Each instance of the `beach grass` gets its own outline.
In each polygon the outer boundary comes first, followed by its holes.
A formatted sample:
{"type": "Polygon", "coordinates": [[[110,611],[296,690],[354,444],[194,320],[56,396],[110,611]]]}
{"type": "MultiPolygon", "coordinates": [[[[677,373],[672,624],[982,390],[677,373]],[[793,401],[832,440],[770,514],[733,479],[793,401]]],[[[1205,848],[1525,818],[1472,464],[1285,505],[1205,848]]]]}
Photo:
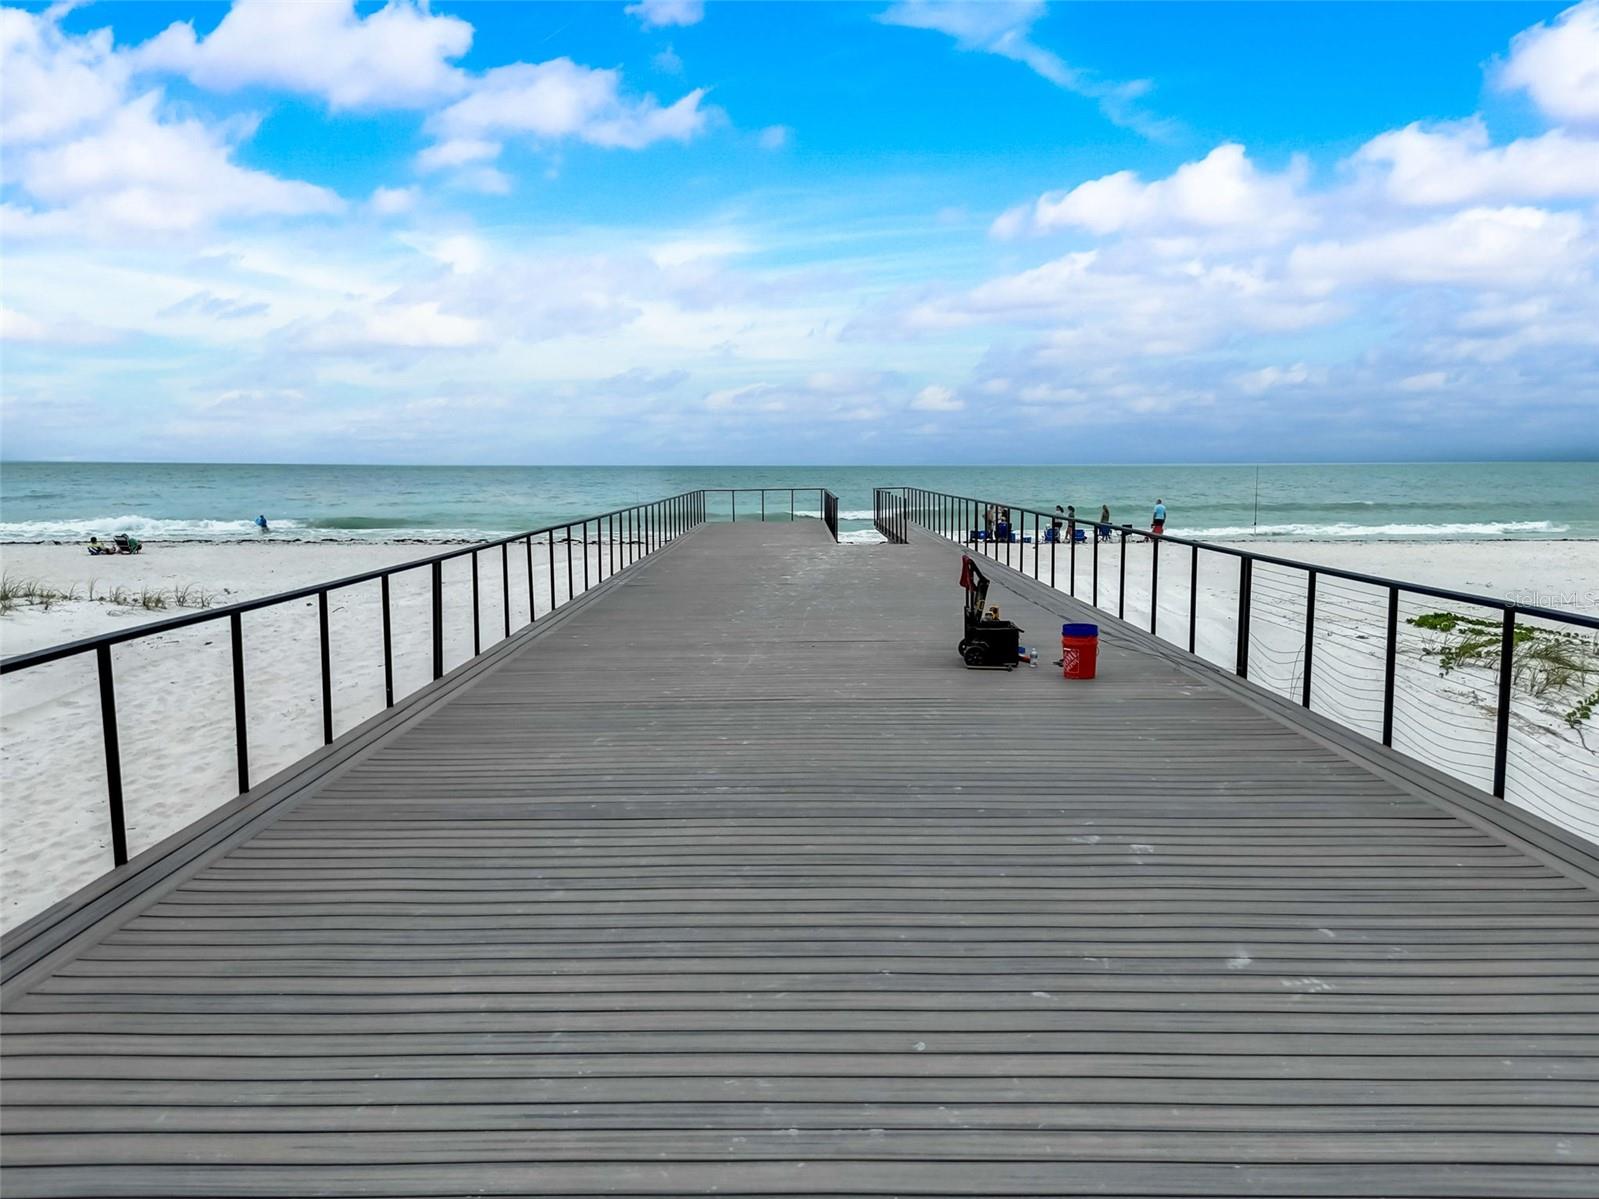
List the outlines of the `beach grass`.
{"type": "Polygon", "coordinates": [[[171,587],[147,586],[135,590],[122,585],[115,585],[102,590],[97,579],[81,587],[77,584],[59,588],[36,579],[5,575],[0,577],[0,615],[9,614],[21,608],[47,612],[59,604],[83,600],[119,607],[158,611],[173,608],[205,609],[213,605],[215,597],[196,584],[175,585],[171,587]]]}

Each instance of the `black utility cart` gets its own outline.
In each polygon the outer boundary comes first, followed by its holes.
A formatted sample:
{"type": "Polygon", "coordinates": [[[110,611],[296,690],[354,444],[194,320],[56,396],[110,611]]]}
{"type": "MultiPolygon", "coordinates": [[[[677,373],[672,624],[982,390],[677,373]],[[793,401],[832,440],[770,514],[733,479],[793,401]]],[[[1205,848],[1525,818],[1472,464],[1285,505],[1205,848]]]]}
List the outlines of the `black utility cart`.
{"type": "Polygon", "coordinates": [[[960,582],[965,593],[964,632],[958,651],[969,669],[1014,669],[1018,662],[1020,628],[1010,621],[991,618],[986,608],[989,581],[969,555],[963,555],[960,582]]]}

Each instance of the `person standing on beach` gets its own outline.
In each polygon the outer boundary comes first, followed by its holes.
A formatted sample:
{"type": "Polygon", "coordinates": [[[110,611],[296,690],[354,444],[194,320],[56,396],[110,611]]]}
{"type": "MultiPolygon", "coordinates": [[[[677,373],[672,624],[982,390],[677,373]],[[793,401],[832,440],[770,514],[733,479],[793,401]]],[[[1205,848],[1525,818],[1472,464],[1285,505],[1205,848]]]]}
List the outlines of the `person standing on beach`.
{"type": "Polygon", "coordinates": [[[1107,542],[1111,540],[1111,532],[1110,523],[1111,517],[1108,505],[1102,505],[1097,531],[1099,540],[1107,542]]]}
{"type": "Polygon", "coordinates": [[[1166,516],[1166,510],[1163,500],[1158,498],[1153,511],[1151,529],[1153,535],[1158,536],[1162,534],[1166,516]]]}
{"type": "Polygon", "coordinates": [[[991,539],[994,531],[995,515],[995,510],[993,505],[987,505],[984,510],[984,532],[986,538],[991,539]]]}

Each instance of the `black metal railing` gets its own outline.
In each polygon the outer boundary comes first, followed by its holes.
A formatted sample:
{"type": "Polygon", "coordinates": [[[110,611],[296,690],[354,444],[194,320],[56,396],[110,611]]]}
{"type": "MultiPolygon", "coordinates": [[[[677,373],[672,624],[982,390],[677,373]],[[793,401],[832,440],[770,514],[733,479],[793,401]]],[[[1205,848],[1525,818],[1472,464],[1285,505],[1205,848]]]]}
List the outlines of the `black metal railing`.
{"type": "MultiPolygon", "coordinates": [[[[725,520],[791,521],[803,519],[820,519],[837,542],[838,538],[838,497],[828,489],[816,487],[798,488],[767,487],[706,489],[700,495],[728,496],[728,513],[725,520]],[[816,512],[798,509],[799,497],[807,499],[813,492],[817,498],[816,512]],[[739,516],[739,496],[745,496],[745,515],[739,516]],[[787,504],[768,502],[774,495],[779,502],[786,496],[787,504]],[[750,495],[758,497],[753,507],[749,499],[750,495]]],[[[712,522],[724,519],[719,510],[707,509],[707,520],[712,522]]]]}
{"type": "Polygon", "coordinates": [[[889,541],[903,541],[910,524],[974,549],[990,559],[1093,605],[1392,747],[1595,839],[1599,837],[1599,758],[1580,735],[1596,707],[1599,672],[1599,617],[1310,563],[1121,524],[911,487],[875,490],[876,526],[889,541]],[[1201,600],[1225,563],[1218,591],[1236,590],[1236,607],[1224,613],[1220,627],[1201,621],[1201,600]],[[1575,732],[1575,741],[1539,735],[1563,723],[1575,732]],[[1487,727],[1469,728],[1475,712],[1487,727]],[[1424,661],[1431,676],[1417,674],[1424,661]]]}
{"type": "Polygon", "coordinates": [[[384,708],[396,704],[395,667],[395,624],[390,580],[412,571],[427,571],[433,681],[446,674],[444,565],[462,558],[470,560],[471,610],[471,660],[521,629],[537,622],[696,527],[723,518],[712,510],[712,497],[728,496],[728,519],[749,519],[738,515],[738,496],[760,495],[755,507],[760,519],[820,519],[837,541],[838,498],[824,487],[795,488],[698,489],[435,554],[395,565],[228,605],[206,609],[0,659],[0,677],[83,655],[94,655],[97,677],[113,865],[121,866],[129,856],[124,802],[125,776],[118,722],[115,647],[184,629],[226,622],[231,659],[235,770],[238,794],[251,790],[252,766],[244,618],[249,614],[315,598],[317,610],[321,743],[335,741],[333,637],[330,625],[330,595],[375,582],[379,590],[384,708]],[[498,568],[502,611],[484,616],[482,570],[498,568]],[[526,578],[526,619],[513,618],[512,567],[526,578]],[[807,498],[817,496],[817,514],[797,510],[796,497],[807,498]],[[769,496],[787,496],[786,508],[768,501],[769,496]]]}
{"type": "Polygon", "coordinates": [[[873,497],[874,529],[891,544],[905,544],[908,538],[908,501],[903,488],[874,488],[873,497]]]}
{"type": "Polygon", "coordinates": [[[206,609],[0,659],[0,677],[92,652],[96,661],[113,862],[119,866],[128,860],[122,755],[119,742],[116,681],[112,651],[117,646],[196,626],[226,621],[229,631],[237,788],[240,795],[252,787],[243,618],[248,614],[315,597],[318,615],[321,729],[323,745],[333,743],[335,722],[329,599],[332,594],[375,581],[380,587],[384,706],[394,706],[394,634],[390,579],[413,570],[429,572],[431,623],[431,677],[436,680],[445,674],[445,621],[443,572],[446,562],[470,558],[472,602],[472,656],[485,652],[480,570],[483,557],[498,551],[502,596],[501,639],[512,636],[511,547],[519,546],[526,561],[527,627],[705,521],[705,497],[703,492],[687,492],[440,553],[391,566],[220,607],[206,609]],[[540,612],[534,547],[546,548],[547,607],[540,612]],[[574,560],[574,545],[583,545],[581,567],[574,560]],[[590,545],[598,548],[591,563],[590,545]]]}

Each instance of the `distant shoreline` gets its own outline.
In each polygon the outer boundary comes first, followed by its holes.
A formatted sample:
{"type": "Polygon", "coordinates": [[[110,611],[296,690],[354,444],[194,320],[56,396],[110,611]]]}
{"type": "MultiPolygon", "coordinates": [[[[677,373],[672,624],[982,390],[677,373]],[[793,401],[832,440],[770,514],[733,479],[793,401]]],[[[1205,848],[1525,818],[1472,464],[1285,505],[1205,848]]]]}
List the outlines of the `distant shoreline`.
{"type": "MultiPolygon", "coordinates": [[[[1438,546],[1449,545],[1588,543],[1599,541],[1599,537],[1562,536],[1480,537],[1405,535],[1318,537],[1300,535],[1196,537],[1172,528],[1170,536],[1223,545],[1243,543],[1353,545],[1365,544],[1438,546]]],[[[321,538],[268,536],[227,538],[140,538],[142,546],[186,546],[253,545],[269,547],[296,546],[470,545],[496,543],[505,539],[518,540],[530,535],[524,532],[470,537],[404,537],[382,538],[327,537],[321,538]]],[[[0,541],[0,553],[8,546],[84,546],[87,539],[37,539],[0,541]]],[[[545,530],[531,534],[540,540],[547,534],[545,530]]]]}

